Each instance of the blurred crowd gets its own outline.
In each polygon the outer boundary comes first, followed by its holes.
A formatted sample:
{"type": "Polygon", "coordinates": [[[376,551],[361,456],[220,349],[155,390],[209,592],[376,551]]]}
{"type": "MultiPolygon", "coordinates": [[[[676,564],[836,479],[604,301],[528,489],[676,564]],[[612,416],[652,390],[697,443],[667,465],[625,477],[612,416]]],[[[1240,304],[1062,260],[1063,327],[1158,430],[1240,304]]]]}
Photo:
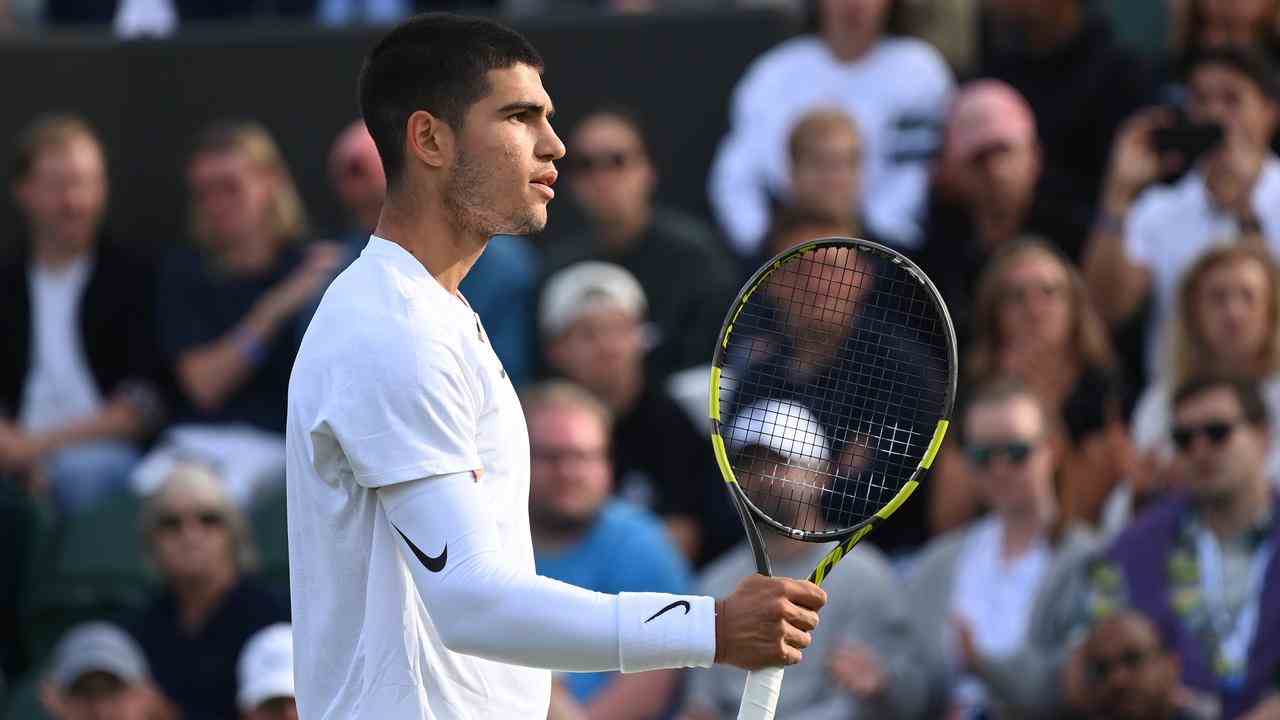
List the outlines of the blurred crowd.
{"type": "MultiPolygon", "coordinates": [[[[1101,718],[1132,720],[1280,718],[1280,143],[1280,1],[1168,0],[1174,31],[1168,52],[1154,63],[1118,42],[1105,14],[1090,0],[820,0],[779,6],[811,14],[810,28],[757,57],[734,88],[729,126],[706,173],[710,218],[661,204],[646,128],[631,108],[602,104],[566,128],[562,186],[584,222],[536,237],[496,236],[461,287],[521,395],[532,448],[530,516],[539,573],[596,590],[725,593],[756,567],[706,441],[710,347],[739,284],[763,260],[809,239],[839,235],[872,238],[910,255],[938,285],[957,325],[962,359],[956,424],[920,492],[841,563],[826,583],[831,599],[804,663],[788,670],[780,718],[1101,718]]],[[[0,532],[0,704],[12,718],[294,718],[283,480],[285,396],[294,355],[324,288],[362,249],[379,213],[386,182],[374,143],[358,119],[334,139],[326,164],[334,200],[347,214],[341,227],[313,228],[276,138],[255,121],[215,121],[191,140],[184,167],[189,240],[157,258],[108,233],[106,138],[76,114],[38,114],[12,141],[7,185],[25,221],[20,254],[0,266],[0,532]]],[[[328,24],[392,21],[429,4],[400,0],[257,2],[0,0],[0,17],[12,25],[114,23],[119,32],[168,32],[191,18],[300,14],[328,24]]],[[[711,670],[557,675],[553,719],[734,718],[745,674],[720,666],[711,670]]],[[[770,537],[775,573],[805,577],[826,547],[770,537]]],[[[602,2],[617,11],[661,10],[668,2],[602,2]]],[[[494,6],[511,13],[547,10],[530,0],[494,6]]]]}

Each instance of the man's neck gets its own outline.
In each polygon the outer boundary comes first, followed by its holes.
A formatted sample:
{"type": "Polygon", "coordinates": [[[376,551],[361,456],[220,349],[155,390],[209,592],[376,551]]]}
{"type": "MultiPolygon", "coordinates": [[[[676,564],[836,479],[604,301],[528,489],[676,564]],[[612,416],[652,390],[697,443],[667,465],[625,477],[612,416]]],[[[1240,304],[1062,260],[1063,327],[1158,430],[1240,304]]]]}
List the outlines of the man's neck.
{"type": "Polygon", "coordinates": [[[235,585],[239,578],[236,569],[230,566],[221,569],[209,576],[185,581],[174,585],[173,590],[177,598],[180,624],[188,633],[195,634],[202,628],[224,597],[235,585]]]}
{"type": "Polygon", "coordinates": [[[599,222],[595,223],[597,235],[605,250],[614,253],[622,251],[632,246],[648,229],[652,222],[653,212],[652,208],[646,205],[627,217],[614,219],[609,222],[599,222]]]}
{"type": "Polygon", "coordinates": [[[1205,526],[1222,542],[1234,540],[1263,521],[1272,510],[1274,501],[1272,487],[1264,475],[1249,479],[1249,483],[1232,497],[1220,503],[1206,505],[1201,512],[1201,519],[1205,526]]]}
{"type": "Polygon", "coordinates": [[[459,286],[485,248],[488,238],[479,233],[456,227],[448,220],[448,215],[435,196],[414,193],[407,189],[395,196],[389,195],[373,233],[379,237],[398,244],[415,257],[424,267],[451,294],[457,295],[459,286]]]}
{"type": "Polygon", "coordinates": [[[765,530],[765,537],[766,546],[771,560],[786,562],[802,556],[814,548],[814,544],[792,539],[776,533],[765,530]]]}
{"type": "Polygon", "coordinates": [[[1029,202],[1021,207],[996,210],[991,209],[975,208],[972,217],[976,236],[980,245],[987,250],[992,252],[1002,245],[1017,239],[1022,230],[1028,212],[1029,202]]]}
{"type": "Polygon", "coordinates": [[[1005,562],[1014,562],[1031,550],[1039,539],[1043,536],[1046,529],[1046,524],[1037,513],[1025,512],[1007,514],[1002,516],[1003,532],[1001,539],[1001,559],[1005,562]]]}
{"type": "Polygon", "coordinates": [[[73,242],[66,242],[49,238],[37,238],[33,245],[33,253],[32,258],[36,266],[46,270],[57,272],[63,270],[88,252],[87,245],[73,242]]]}
{"type": "Polygon", "coordinates": [[[636,367],[629,370],[623,370],[615,377],[615,381],[608,388],[601,388],[599,394],[604,400],[615,417],[625,416],[632,410],[638,402],[644,390],[644,376],[642,367],[636,367]]]}

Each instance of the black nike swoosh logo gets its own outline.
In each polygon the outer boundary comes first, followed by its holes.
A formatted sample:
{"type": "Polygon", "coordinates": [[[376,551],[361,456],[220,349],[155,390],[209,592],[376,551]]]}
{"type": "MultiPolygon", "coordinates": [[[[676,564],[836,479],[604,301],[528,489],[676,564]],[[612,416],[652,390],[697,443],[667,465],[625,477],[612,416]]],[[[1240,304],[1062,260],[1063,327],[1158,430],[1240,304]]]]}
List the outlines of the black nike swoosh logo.
{"type": "Polygon", "coordinates": [[[675,608],[682,607],[686,616],[690,611],[691,607],[688,601],[678,600],[666,606],[644,621],[646,624],[654,619],[675,608]]]}
{"type": "Polygon", "coordinates": [[[413,543],[399,528],[395,528],[396,530],[409,546],[420,562],[431,572],[437,573],[443,570],[447,562],[447,543],[446,543],[439,556],[433,557],[426,554],[413,543]]]}

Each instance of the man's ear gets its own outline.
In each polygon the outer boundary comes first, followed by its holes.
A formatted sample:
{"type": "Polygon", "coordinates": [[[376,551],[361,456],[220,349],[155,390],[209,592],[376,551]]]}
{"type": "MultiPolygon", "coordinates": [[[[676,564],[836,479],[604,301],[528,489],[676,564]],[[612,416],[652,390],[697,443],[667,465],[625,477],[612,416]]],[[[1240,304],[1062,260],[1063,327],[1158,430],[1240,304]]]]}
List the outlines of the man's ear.
{"type": "Polygon", "coordinates": [[[406,129],[405,149],[408,159],[415,159],[428,167],[441,168],[453,160],[456,138],[452,128],[440,118],[423,109],[412,113],[407,120],[406,129]]]}

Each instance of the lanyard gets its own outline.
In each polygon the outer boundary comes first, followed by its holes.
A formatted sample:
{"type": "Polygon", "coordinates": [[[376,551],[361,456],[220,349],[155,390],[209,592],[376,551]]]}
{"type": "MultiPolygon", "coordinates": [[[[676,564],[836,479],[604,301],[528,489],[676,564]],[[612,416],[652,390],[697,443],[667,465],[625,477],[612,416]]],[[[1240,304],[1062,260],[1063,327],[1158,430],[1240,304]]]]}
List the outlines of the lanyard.
{"type": "Polygon", "coordinates": [[[1242,679],[1247,662],[1248,651],[1258,623],[1263,586],[1273,547],[1269,540],[1254,550],[1250,563],[1243,605],[1234,613],[1228,608],[1225,595],[1221,549],[1215,536],[1208,529],[1201,527],[1194,532],[1203,596],[1210,624],[1217,639],[1219,656],[1234,679],[1242,679]]]}

